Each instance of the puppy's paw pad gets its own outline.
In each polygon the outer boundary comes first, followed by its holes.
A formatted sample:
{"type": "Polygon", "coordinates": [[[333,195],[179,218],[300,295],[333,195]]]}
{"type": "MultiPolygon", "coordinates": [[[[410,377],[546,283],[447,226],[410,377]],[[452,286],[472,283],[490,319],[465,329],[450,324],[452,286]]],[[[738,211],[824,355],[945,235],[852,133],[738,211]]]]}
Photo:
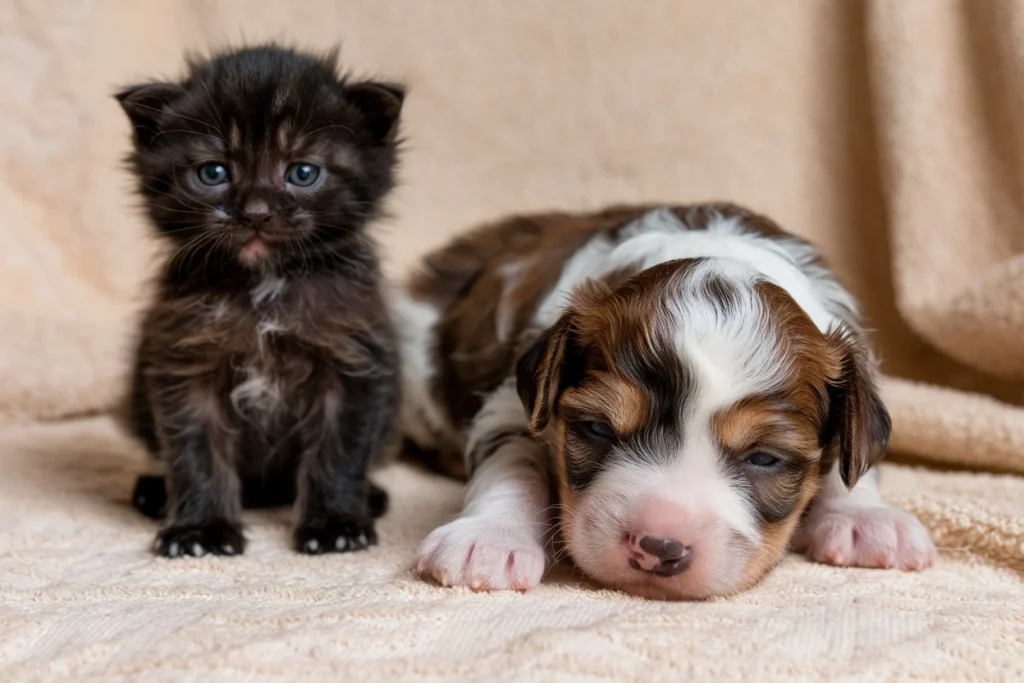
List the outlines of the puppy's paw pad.
{"type": "Polygon", "coordinates": [[[245,547],[245,539],[239,527],[224,520],[216,520],[210,523],[199,525],[173,525],[162,530],[158,533],[154,546],[154,552],[159,555],[173,558],[189,556],[198,557],[208,554],[231,556],[241,554],[245,547]]]}
{"type": "Polygon", "coordinates": [[[421,577],[433,580],[444,586],[468,587],[475,591],[528,590],[539,584],[545,570],[546,556],[537,531],[533,529],[509,527],[471,517],[464,517],[456,520],[433,531],[420,547],[416,570],[421,577]]]}
{"type": "Polygon", "coordinates": [[[836,507],[808,517],[808,557],[825,564],[871,568],[895,568],[907,571],[924,569],[935,562],[936,550],[926,530],[913,515],[894,508],[881,506],[865,508],[850,508],[836,507]]]}
{"type": "Polygon", "coordinates": [[[295,531],[295,544],[298,551],[307,554],[319,554],[335,552],[349,552],[360,551],[377,544],[378,540],[372,519],[356,516],[341,515],[314,519],[304,521],[295,531]]]}

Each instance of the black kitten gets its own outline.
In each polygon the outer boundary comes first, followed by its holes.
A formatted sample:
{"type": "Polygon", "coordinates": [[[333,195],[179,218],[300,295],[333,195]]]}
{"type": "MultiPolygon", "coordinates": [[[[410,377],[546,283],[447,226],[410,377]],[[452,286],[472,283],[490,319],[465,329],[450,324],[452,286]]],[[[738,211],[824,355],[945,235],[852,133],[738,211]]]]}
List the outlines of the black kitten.
{"type": "Polygon", "coordinates": [[[404,94],[400,86],[371,82],[349,82],[337,72],[334,54],[322,57],[267,45],[188,62],[188,74],[181,82],[155,82],[128,88],[117,97],[134,126],[134,151],[129,158],[150,220],[173,249],[160,274],[158,293],[143,322],[130,397],[131,430],[166,467],[166,479],[140,477],[135,503],[145,514],[168,517],[154,548],[165,556],[242,553],[244,546],[239,507],[297,503],[296,547],[306,553],[361,550],[376,542],[373,515],[383,513],[387,495],[365,479],[369,464],[395,444],[399,383],[394,333],[381,290],[381,276],[374,246],[364,233],[393,185],[398,121],[404,94]]]}

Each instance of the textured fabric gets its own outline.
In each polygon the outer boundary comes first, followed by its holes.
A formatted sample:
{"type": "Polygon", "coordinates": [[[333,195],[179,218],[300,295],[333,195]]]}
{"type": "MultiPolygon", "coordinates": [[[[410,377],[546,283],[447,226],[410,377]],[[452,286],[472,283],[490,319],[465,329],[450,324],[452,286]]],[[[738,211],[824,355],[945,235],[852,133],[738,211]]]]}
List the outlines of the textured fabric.
{"type": "Polygon", "coordinates": [[[0,4],[0,422],[8,425],[0,450],[0,678],[196,680],[226,680],[369,679],[460,680],[584,680],[761,674],[784,678],[1021,677],[1024,481],[1019,477],[888,468],[884,490],[930,526],[943,550],[939,567],[920,575],[835,570],[792,559],[752,593],[708,605],[664,605],[578,588],[566,572],[528,596],[451,593],[414,581],[405,573],[419,538],[459,506],[458,486],[399,469],[388,474],[396,509],[382,523],[383,547],[361,557],[305,559],[289,554],[285,514],[252,517],[253,548],[243,559],[158,562],[145,553],[153,528],[123,505],[140,458],[102,422],[18,426],[106,410],[121,390],[135,310],[144,297],[154,253],[119,161],[128,148],[128,125],[110,94],[119,85],[180,70],[181,48],[275,37],[321,47],[342,39],[344,57],[353,70],[406,80],[412,87],[405,111],[408,146],[402,182],[379,234],[390,273],[400,274],[426,249],[472,224],[515,211],[593,208],[615,202],[730,200],[748,205],[818,243],[862,302],[882,354],[896,451],[918,463],[1024,475],[1024,26],[1024,4],[1008,0],[762,3],[754,0],[367,1],[9,0],[0,4]]]}
{"type": "Polygon", "coordinates": [[[55,425],[8,428],[0,437],[0,618],[0,678],[9,683],[37,680],[182,682],[186,681],[507,681],[850,680],[1019,680],[1024,673],[1024,521],[1019,514],[1024,482],[1012,475],[940,474],[890,465],[883,472],[883,494],[917,515],[932,529],[943,555],[937,567],[920,574],[824,567],[792,556],[761,585],[735,598],[707,603],[659,603],[583,586],[570,569],[559,567],[532,593],[480,594],[431,586],[410,576],[416,543],[432,528],[458,511],[458,485],[397,465],[376,478],[395,494],[393,508],[380,524],[381,545],[369,552],[346,556],[303,557],[288,550],[289,515],[285,512],[247,514],[251,546],[242,558],[157,559],[147,552],[155,526],[132,511],[127,501],[140,456],[103,420],[55,425]]]}

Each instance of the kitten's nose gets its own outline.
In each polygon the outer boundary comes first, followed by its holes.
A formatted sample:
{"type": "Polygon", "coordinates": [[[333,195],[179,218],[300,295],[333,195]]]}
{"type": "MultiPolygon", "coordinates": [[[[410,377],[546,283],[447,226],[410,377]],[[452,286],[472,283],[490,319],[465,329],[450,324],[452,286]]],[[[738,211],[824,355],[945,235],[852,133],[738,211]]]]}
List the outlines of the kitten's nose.
{"type": "Polygon", "coordinates": [[[252,196],[247,199],[242,208],[242,216],[249,222],[256,226],[261,225],[269,220],[272,216],[269,204],[266,199],[258,196],[252,196]]]}

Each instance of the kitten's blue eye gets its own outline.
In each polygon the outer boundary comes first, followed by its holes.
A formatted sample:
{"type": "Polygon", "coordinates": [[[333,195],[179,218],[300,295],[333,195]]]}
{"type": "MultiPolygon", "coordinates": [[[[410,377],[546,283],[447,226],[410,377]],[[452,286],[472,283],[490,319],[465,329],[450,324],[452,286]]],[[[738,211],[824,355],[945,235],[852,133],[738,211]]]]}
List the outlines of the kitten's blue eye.
{"type": "Polygon", "coordinates": [[[320,168],[314,165],[305,163],[298,163],[290,165],[286,172],[286,179],[288,183],[300,187],[308,187],[314,184],[320,175],[320,168]]]}
{"type": "Polygon", "coordinates": [[[746,463],[755,467],[765,468],[769,468],[774,466],[780,462],[779,459],[771,455],[761,452],[763,453],[753,453],[746,458],[746,463]]]}
{"type": "Polygon", "coordinates": [[[214,186],[226,183],[229,179],[229,174],[226,166],[220,163],[212,162],[201,165],[197,170],[198,177],[203,184],[210,186],[214,186]]]}

